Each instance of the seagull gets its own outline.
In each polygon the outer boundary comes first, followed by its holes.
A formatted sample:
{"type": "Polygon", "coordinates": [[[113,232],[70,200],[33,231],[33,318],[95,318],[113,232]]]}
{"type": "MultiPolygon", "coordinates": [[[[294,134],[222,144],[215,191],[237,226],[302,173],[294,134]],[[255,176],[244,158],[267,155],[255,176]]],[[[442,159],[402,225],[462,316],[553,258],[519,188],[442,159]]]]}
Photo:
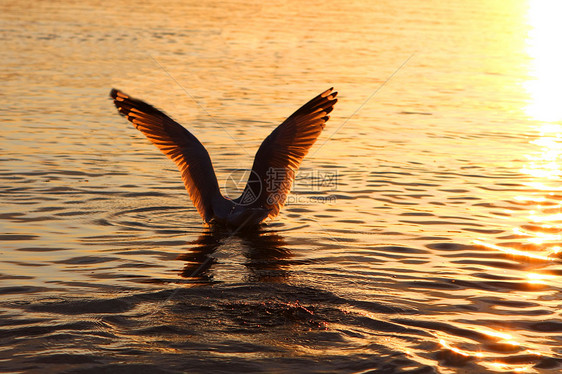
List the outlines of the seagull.
{"type": "Polygon", "coordinates": [[[321,133],[337,100],[337,93],[331,88],[323,92],[305,104],[282,123],[263,141],[256,154],[248,181],[241,196],[235,199],[231,199],[221,194],[209,154],[200,141],[190,132],[163,112],[140,100],[131,97],[115,88],[109,93],[119,113],[125,117],[153,143],[162,153],[175,162],[180,172],[186,189],[195,207],[206,224],[215,224],[237,228],[258,226],[267,219],[277,216],[285,202],[301,162],[321,133]]]}

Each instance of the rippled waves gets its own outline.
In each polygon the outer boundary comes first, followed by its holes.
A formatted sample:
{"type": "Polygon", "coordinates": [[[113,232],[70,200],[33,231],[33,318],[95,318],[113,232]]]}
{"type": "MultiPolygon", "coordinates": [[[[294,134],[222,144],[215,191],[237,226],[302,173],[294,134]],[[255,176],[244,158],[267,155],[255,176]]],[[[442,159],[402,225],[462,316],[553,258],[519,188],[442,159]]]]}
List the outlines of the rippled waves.
{"type": "Polygon", "coordinates": [[[539,122],[522,113],[530,98],[520,89],[532,74],[526,67],[527,18],[523,4],[490,1],[483,6],[468,1],[371,3],[358,1],[318,6],[305,3],[251,4],[236,1],[200,2],[170,0],[164,5],[154,2],[108,4],[86,1],[79,4],[32,2],[25,9],[10,0],[0,5],[1,39],[5,44],[0,142],[0,372],[216,372],[473,373],[496,372],[557,373],[562,366],[561,320],[562,194],[560,187],[562,144],[560,124],[539,122]],[[255,150],[276,124],[316,93],[335,85],[341,98],[321,138],[304,161],[288,202],[277,219],[256,232],[244,233],[203,226],[173,164],[117,114],[106,96],[113,85],[150,102],[187,126],[209,149],[221,186],[235,169],[250,167],[255,150]]]}

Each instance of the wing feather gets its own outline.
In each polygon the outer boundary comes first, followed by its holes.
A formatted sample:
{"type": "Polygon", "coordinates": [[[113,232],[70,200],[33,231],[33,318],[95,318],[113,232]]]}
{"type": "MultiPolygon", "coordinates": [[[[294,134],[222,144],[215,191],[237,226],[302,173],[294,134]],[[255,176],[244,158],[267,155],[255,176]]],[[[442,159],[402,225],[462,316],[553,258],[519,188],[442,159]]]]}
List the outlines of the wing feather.
{"type": "MultiPolygon", "coordinates": [[[[241,198],[245,196],[255,196],[252,207],[265,208],[269,210],[268,218],[277,216],[289,193],[296,173],[302,161],[321,133],[337,100],[337,93],[330,88],[308,102],[290,116],[269,135],[262,143],[256,154],[250,177],[241,198]]],[[[235,202],[239,202],[238,198],[235,202]]]]}
{"type": "Polygon", "coordinates": [[[135,99],[116,89],[112,89],[110,95],[120,114],[124,116],[168,157],[174,161],[181,173],[185,187],[198,212],[207,223],[215,216],[212,208],[212,201],[217,196],[221,196],[217,180],[208,152],[195,136],[164,113],[141,100],[135,99]]]}

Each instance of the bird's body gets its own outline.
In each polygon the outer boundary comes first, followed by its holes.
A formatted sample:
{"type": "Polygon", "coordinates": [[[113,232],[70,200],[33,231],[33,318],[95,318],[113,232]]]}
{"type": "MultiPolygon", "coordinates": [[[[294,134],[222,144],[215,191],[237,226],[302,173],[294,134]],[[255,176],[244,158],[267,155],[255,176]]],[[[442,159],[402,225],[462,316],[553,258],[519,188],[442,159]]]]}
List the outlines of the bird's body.
{"type": "Polygon", "coordinates": [[[215,173],[208,152],[195,136],[161,111],[140,100],[132,98],[118,90],[112,88],[110,95],[120,114],[124,116],[167,156],[175,162],[182,175],[185,186],[196,208],[206,223],[217,223],[236,228],[256,226],[269,217],[275,217],[284,204],[291,187],[295,173],[303,159],[320,134],[337,100],[333,89],[326,90],[303,106],[289,117],[264,140],[256,154],[248,182],[241,196],[236,199],[229,199],[221,194],[215,173]]]}

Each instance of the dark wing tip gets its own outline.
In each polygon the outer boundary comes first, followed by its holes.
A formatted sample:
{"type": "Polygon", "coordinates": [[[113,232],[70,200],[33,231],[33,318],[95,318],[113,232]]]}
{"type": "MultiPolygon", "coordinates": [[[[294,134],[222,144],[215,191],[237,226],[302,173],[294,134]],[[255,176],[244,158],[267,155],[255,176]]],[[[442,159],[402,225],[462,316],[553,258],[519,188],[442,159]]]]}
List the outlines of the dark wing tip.
{"type": "Polygon", "coordinates": [[[125,110],[122,103],[124,100],[129,98],[127,95],[120,91],[114,88],[112,88],[109,95],[112,100],[118,111],[120,115],[127,117],[132,123],[132,119],[128,118],[128,114],[131,110],[125,110]]]}
{"type": "Polygon", "coordinates": [[[130,97],[121,91],[114,88],[112,88],[112,89],[110,92],[110,96],[113,100],[118,101],[122,101],[129,98],[130,97]]]}
{"type": "MultiPolygon", "coordinates": [[[[322,110],[324,115],[321,119],[322,121],[321,127],[324,129],[326,125],[326,123],[329,119],[330,118],[329,114],[333,111],[334,107],[338,100],[336,97],[338,93],[339,92],[329,92],[327,97],[323,96],[324,94],[323,92],[322,96],[327,100],[323,106],[322,110]]],[[[326,91],[327,92],[331,90],[333,89],[326,91]]]]}
{"type": "Polygon", "coordinates": [[[329,88],[329,89],[325,91],[320,94],[321,97],[325,97],[329,95],[330,95],[333,90],[333,87],[329,88]]]}
{"type": "Polygon", "coordinates": [[[138,128],[137,123],[133,121],[138,117],[145,117],[148,115],[158,116],[163,115],[159,111],[150,105],[142,101],[135,99],[131,97],[119,90],[113,88],[110,92],[110,98],[113,99],[113,102],[119,113],[124,116],[130,121],[138,128]]]}
{"type": "Polygon", "coordinates": [[[327,114],[328,114],[333,111],[335,103],[336,104],[338,100],[339,99],[333,98],[326,102],[326,103],[323,108],[323,111],[327,114]]]}

